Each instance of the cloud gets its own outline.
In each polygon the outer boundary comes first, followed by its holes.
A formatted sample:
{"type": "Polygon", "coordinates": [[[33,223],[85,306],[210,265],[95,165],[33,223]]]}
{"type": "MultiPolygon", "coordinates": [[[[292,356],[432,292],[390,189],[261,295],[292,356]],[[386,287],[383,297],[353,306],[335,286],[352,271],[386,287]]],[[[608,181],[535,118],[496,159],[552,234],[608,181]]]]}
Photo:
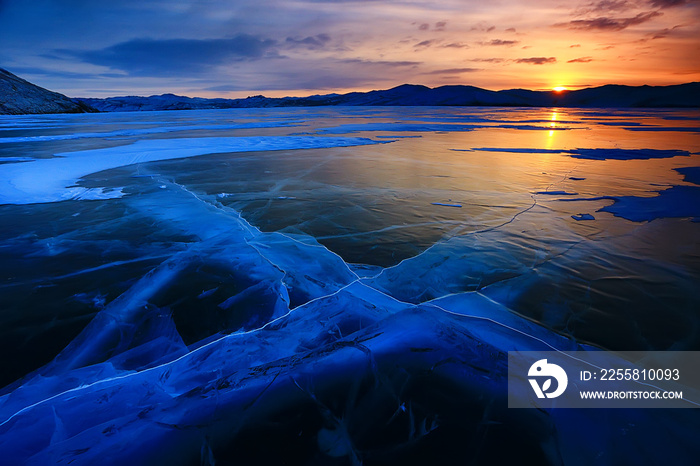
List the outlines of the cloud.
{"type": "Polygon", "coordinates": [[[56,52],[74,56],[88,63],[125,71],[131,75],[144,76],[189,75],[203,73],[212,67],[238,61],[253,60],[269,57],[280,57],[274,49],[276,41],[269,39],[262,39],[254,36],[242,34],[231,38],[195,40],[191,39],[172,39],[166,40],[144,39],[134,39],[113,45],[103,49],[83,51],[56,50],[56,52]]]}
{"type": "Polygon", "coordinates": [[[43,76],[56,77],[74,80],[83,80],[105,78],[120,78],[125,76],[117,73],[89,73],[64,70],[48,69],[37,67],[21,66],[11,68],[13,72],[22,76],[43,76]]]}
{"type": "Polygon", "coordinates": [[[554,63],[557,61],[555,57],[531,57],[529,58],[522,58],[513,60],[517,63],[523,63],[537,65],[541,65],[545,64],[554,63]]]}
{"type": "Polygon", "coordinates": [[[684,5],[691,2],[687,0],[652,0],[649,2],[652,7],[662,8],[661,9],[684,5]]]}
{"type": "Polygon", "coordinates": [[[473,72],[480,71],[480,69],[476,68],[452,68],[448,69],[443,69],[426,72],[421,74],[428,75],[436,75],[453,74],[457,74],[473,72]]]}
{"type": "Polygon", "coordinates": [[[339,60],[340,63],[348,64],[367,65],[378,66],[401,67],[414,67],[422,64],[422,62],[410,61],[378,61],[362,59],[347,59],[339,60]]]}
{"type": "Polygon", "coordinates": [[[597,13],[608,12],[625,11],[634,8],[634,4],[626,0],[601,0],[601,1],[589,3],[576,13],[580,14],[585,14],[593,12],[597,13]]]}
{"type": "Polygon", "coordinates": [[[507,60],[501,58],[475,58],[477,59],[472,59],[469,61],[476,62],[497,63],[502,63],[507,60]]]}
{"type": "Polygon", "coordinates": [[[235,91],[246,90],[245,88],[238,85],[226,84],[224,85],[219,85],[210,87],[206,87],[202,89],[208,91],[223,92],[231,92],[235,91]]]}
{"type": "Polygon", "coordinates": [[[448,44],[442,45],[439,47],[446,48],[470,48],[469,45],[462,43],[454,42],[448,44]]]}
{"type": "Polygon", "coordinates": [[[582,57],[578,58],[567,61],[567,63],[588,63],[592,61],[593,61],[592,57],[582,57]]]}
{"type": "Polygon", "coordinates": [[[512,28],[508,28],[504,30],[507,32],[510,32],[515,33],[516,31],[516,29],[511,27],[512,28]]]}
{"type": "Polygon", "coordinates": [[[579,44],[573,44],[568,47],[570,48],[579,48],[582,46],[579,44]]]}
{"type": "Polygon", "coordinates": [[[330,41],[331,41],[331,37],[326,33],[313,36],[309,36],[304,38],[299,38],[287,37],[285,44],[291,47],[299,47],[306,48],[310,50],[322,48],[330,41]]]}
{"type": "Polygon", "coordinates": [[[423,23],[419,25],[418,29],[421,30],[428,30],[430,27],[431,26],[427,23],[423,23]]]}
{"type": "MultiPolygon", "coordinates": [[[[657,39],[661,39],[666,37],[671,34],[674,30],[684,27],[683,25],[677,25],[671,28],[665,28],[662,30],[655,33],[651,38],[652,40],[657,39]]],[[[648,39],[643,39],[644,42],[648,39]]]]}
{"type": "Polygon", "coordinates": [[[480,22],[471,27],[470,31],[475,31],[490,32],[494,30],[495,30],[495,26],[484,22],[480,22]]]}
{"type": "Polygon", "coordinates": [[[434,40],[425,40],[423,41],[418,43],[413,46],[416,48],[420,48],[429,47],[433,45],[436,41],[434,40]]]}
{"type": "Polygon", "coordinates": [[[446,21],[438,21],[440,22],[436,22],[435,25],[434,30],[437,31],[444,31],[446,27],[447,23],[446,21]]]}
{"type": "Polygon", "coordinates": [[[581,30],[598,30],[619,31],[631,26],[641,24],[664,14],[657,11],[649,11],[651,12],[641,13],[634,17],[624,18],[614,18],[602,17],[585,20],[575,20],[565,23],[558,23],[553,26],[557,27],[566,27],[570,29],[581,30]]]}
{"type": "Polygon", "coordinates": [[[484,42],[479,42],[480,45],[489,46],[512,46],[519,43],[519,41],[515,40],[507,40],[495,39],[490,41],[484,42]]]}

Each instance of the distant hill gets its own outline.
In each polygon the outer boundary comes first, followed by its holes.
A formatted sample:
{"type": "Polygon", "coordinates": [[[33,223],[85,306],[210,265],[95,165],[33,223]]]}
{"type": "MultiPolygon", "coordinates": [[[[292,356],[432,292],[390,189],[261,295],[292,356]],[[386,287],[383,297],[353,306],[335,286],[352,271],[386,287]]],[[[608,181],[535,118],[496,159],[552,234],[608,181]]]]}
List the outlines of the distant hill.
{"type": "Polygon", "coordinates": [[[37,114],[60,113],[74,113],[95,112],[96,110],[81,102],[74,101],[64,95],[41,88],[5,70],[0,67],[0,114],[37,114]]]}
{"type": "Polygon", "coordinates": [[[5,70],[0,68],[0,114],[20,114],[147,111],[239,108],[337,106],[486,106],[553,107],[642,108],[700,108],[700,82],[668,86],[635,86],[609,85],[573,91],[556,92],[519,89],[492,91],[465,85],[455,85],[432,88],[420,85],[404,84],[391,89],[343,94],[314,95],[306,97],[269,98],[261,95],[241,99],[205,98],[195,98],[166,94],[147,97],[131,96],[103,98],[87,98],[71,99],[61,94],[49,91],[28,82],[5,70]]]}
{"type": "Polygon", "coordinates": [[[195,98],[166,94],[147,97],[124,96],[101,99],[89,98],[75,99],[101,111],[129,111],[280,107],[335,106],[341,105],[352,106],[515,106],[538,107],[654,108],[700,108],[700,82],[668,86],[632,86],[610,85],[573,91],[556,92],[552,91],[533,91],[521,89],[491,91],[471,86],[458,85],[430,88],[425,86],[405,84],[388,90],[339,94],[316,95],[305,97],[270,98],[262,96],[255,96],[242,99],[218,99],[195,98]]]}

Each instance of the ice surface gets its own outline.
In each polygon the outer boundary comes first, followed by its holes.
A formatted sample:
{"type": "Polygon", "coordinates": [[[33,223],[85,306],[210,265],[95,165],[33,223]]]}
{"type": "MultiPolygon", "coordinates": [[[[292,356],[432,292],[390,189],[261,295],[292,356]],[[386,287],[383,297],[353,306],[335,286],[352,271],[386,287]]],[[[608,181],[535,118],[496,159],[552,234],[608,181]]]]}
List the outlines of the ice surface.
{"type": "Polygon", "coordinates": [[[365,145],[378,143],[366,138],[326,138],[314,137],[289,137],[238,137],[216,138],[183,138],[175,140],[140,140],[130,145],[117,147],[56,154],[56,158],[37,160],[29,164],[5,164],[0,166],[0,204],[25,204],[54,202],[71,199],[101,199],[106,197],[103,190],[92,191],[82,187],[75,186],[79,179],[90,174],[114,168],[142,163],[199,156],[208,154],[335,147],[365,145]]]}
{"type": "Polygon", "coordinates": [[[15,137],[0,137],[0,144],[8,143],[52,141],[92,138],[131,137],[153,134],[173,133],[178,132],[191,131],[195,130],[200,131],[267,128],[286,127],[300,126],[292,122],[259,122],[257,123],[248,123],[213,125],[202,125],[162,126],[150,128],[120,130],[107,132],[74,133],[70,134],[15,137]]]}
{"type": "Polygon", "coordinates": [[[602,208],[601,211],[610,212],[617,216],[636,222],[649,221],[660,218],[683,217],[693,218],[696,222],[700,221],[700,188],[691,186],[674,186],[666,190],[660,191],[658,196],[651,197],[631,196],[614,197],[614,204],[602,208]]]}
{"type": "Polygon", "coordinates": [[[684,167],[674,169],[683,175],[684,175],[684,181],[700,185],[700,167],[684,167]]]}
{"type": "Polygon", "coordinates": [[[342,134],[371,131],[402,132],[428,132],[457,131],[462,132],[488,128],[502,128],[522,130],[553,130],[560,131],[573,129],[572,128],[559,126],[555,127],[517,124],[500,124],[488,125],[464,124],[418,123],[414,124],[408,123],[366,123],[362,124],[346,124],[318,130],[318,134],[342,134]]]}
{"type": "Polygon", "coordinates": [[[473,148],[472,151],[493,152],[499,152],[557,154],[565,154],[575,158],[583,159],[606,160],[612,159],[619,160],[643,160],[659,158],[667,158],[679,156],[689,156],[690,152],[683,150],[643,149],[598,148],[592,149],[581,148],[572,150],[559,149],[519,148],[473,148]]]}
{"type": "Polygon", "coordinates": [[[631,131],[635,131],[662,132],[700,132],[700,127],[629,127],[625,130],[631,131]]]}
{"type": "MultiPolygon", "coordinates": [[[[170,133],[134,135],[135,143],[93,138],[17,142],[0,147],[0,156],[33,158],[28,162],[0,164],[0,273],[0,330],[6,386],[0,392],[0,455],[7,464],[430,464],[658,464],[692,464],[700,453],[697,415],[691,410],[508,410],[506,402],[508,350],[594,350],[594,345],[615,349],[698,349],[700,257],[697,253],[699,192],[695,166],[699,147],[691,135],[660,141],[656,132],[631,134],[613,122],[663,125],[670,113],[570,110],[555,121],[591,131],[528,131],[529,123],[545,124],[555,117],[538,109],[281,109],[231,113],[255,123],[306,120],[310,134],[293,136],[283,127],[254,129],[239,137],[166,138],[170,133]],[[376,131],[406,131],[424,132],[417,138],[368,139],[376,131]],[[470,130],[433,121],[470,121],[490,121],[470,130]],[[327,137],[317,132],[357,130],[357,137],[327,137]],[[632,224],[621,217],[656,221],[632,224]],[[455,152],[459,146],[491,148],[455,152]]],[[[51,117],[51,136],[121,131],[118,122],[128,117],[202,129],[231,114],[217,111],[127,116],[51,117]]]]}
{"type": "Polygon", "coordinates": [[[544,195],[560,195],[571,196],[578,195],[578,193],[574,193],[563,191],[538,191],[533,194],[544,195]]]}
{"type": "Polygon", "coordinates": [[[459,204],[449,203],[447,203],[433,202],[432,205],[442,206],[449,207],[457,207],[461,208],[463,206],[459,204]]]}
{"type": "Polygon", "coordinates": [[[25,157],[17,156],[13,157],[11,156],[8,156],[0,158],[0,163],[21,162],[33,161],[35,159],[31,157],[25,157]]]}

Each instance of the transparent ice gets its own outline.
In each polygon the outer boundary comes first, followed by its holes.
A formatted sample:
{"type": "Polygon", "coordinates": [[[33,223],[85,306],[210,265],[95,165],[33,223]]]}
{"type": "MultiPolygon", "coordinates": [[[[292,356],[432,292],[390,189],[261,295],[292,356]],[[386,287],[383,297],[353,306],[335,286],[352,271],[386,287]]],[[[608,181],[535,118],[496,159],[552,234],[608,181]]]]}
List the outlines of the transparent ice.
{"type": "Polygon", "coordinates": [[[699,113],[690,111],[409,108],[260,109],[16,117],[0,117],[0,339],[4,390],[0,391],[0,457],[8,464],[398,464],[436,464],[435,460],[524,464],[688,464],[700,453],[696,410],[508,410],[505,403],[507,350],[700,350],[700,258],[699,113]]]}

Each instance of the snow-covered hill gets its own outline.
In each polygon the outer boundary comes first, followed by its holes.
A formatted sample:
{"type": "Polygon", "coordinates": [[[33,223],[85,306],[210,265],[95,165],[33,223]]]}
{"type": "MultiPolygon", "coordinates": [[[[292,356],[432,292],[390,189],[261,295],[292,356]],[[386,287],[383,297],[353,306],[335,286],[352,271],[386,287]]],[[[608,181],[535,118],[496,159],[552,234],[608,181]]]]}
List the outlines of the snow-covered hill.
{"type": "Polygon", "coordinates": [[[59,113],[77,113],[94,112],[95,110],[81,102],[74,101],[64,95],[41,88],[5,70],[0,67],[0,114],[36,114],[59,113]]]}

